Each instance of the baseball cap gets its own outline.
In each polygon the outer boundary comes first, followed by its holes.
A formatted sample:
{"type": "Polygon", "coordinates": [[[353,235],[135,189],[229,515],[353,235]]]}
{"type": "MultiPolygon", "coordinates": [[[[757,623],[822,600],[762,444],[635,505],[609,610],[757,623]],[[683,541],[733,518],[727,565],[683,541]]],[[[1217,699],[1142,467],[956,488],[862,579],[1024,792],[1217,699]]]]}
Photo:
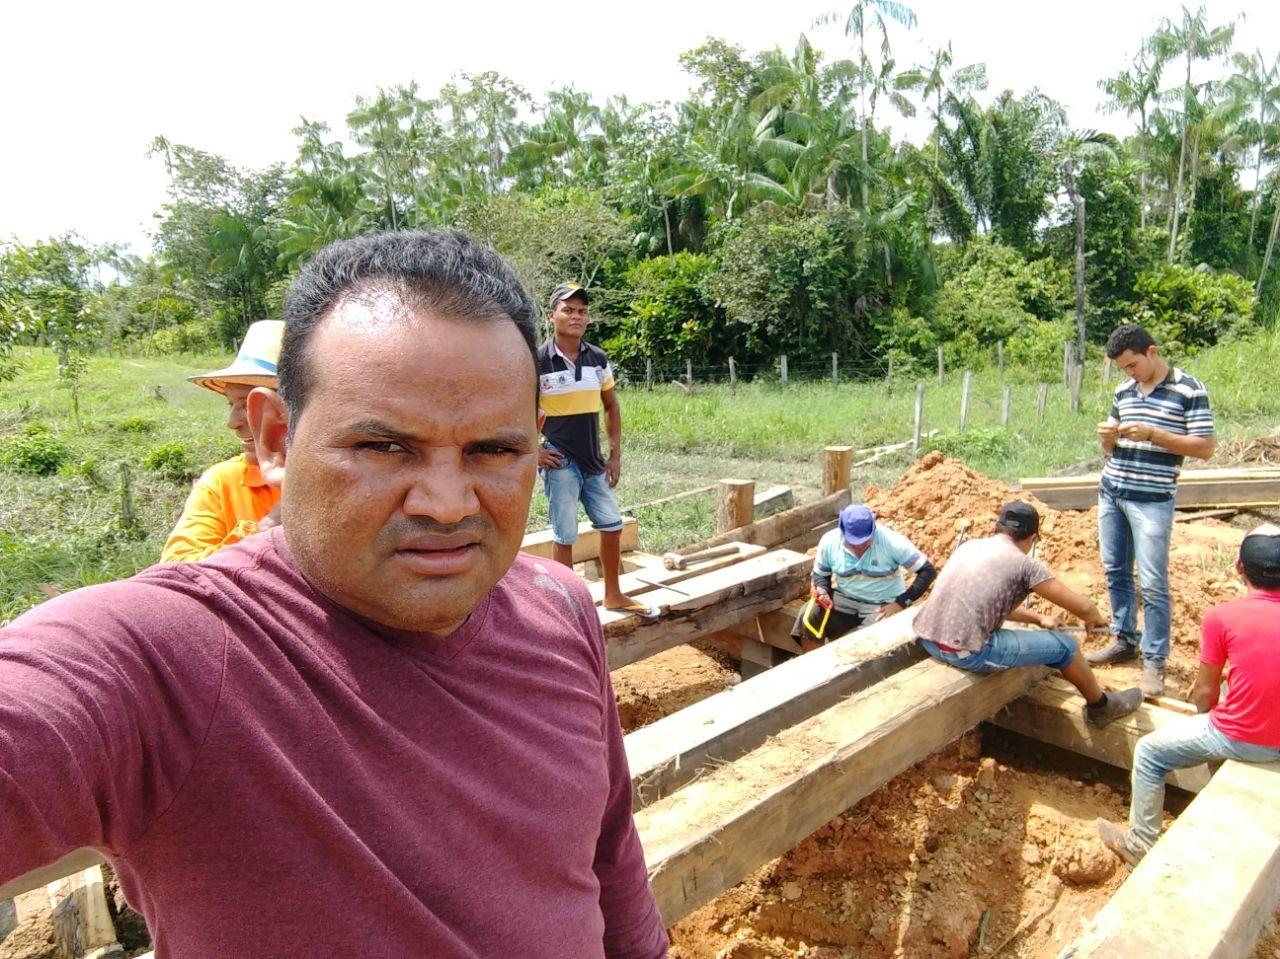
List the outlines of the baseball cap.
{"type": "Polygon", "coordinates": [[[859,546],[867,542],[872,538],[875,527],[875,515],[871,509],[864,505],[849,505],[842,510],[839,517],[839,526],[845,541],[852,545],[859,546]]]}
{"type": "Polygon", "coordinates": [[[549,309],[554,310],[558,303],[563,300],[575,296],[580,296],[585,303],[589,303],[589,297],[585,288],[576,282],[570,281],[565,281],[555,287],[551,294],[549,305],[549,309]]]}
{"type": "Polygon", "coordinates": [[[218,393],[225,393],[226,387],[231,384],[277,388],[277,365],[283,335],[284,323],[279,320],[259,320],[250,325],[235,360],[228,366],[221,369],[188,377],[189,381],[218,393]]]}
{"type": "Polygon", "coordinates": [[[1040,520],[1038,512],[1030,504],[1020,501],[1014,501],[1002,507],[998,520],[998,525],[1020,532],[1022,538],[1038,533],[1040,520]]]}
{"type": "Polygon", "coordinates": [[[1240,560],[1248,568],[1268,577],[1280,576],[1280,526],[1270,523],[1264,523],[1245,535],[1240,548],[1240,560]]]}

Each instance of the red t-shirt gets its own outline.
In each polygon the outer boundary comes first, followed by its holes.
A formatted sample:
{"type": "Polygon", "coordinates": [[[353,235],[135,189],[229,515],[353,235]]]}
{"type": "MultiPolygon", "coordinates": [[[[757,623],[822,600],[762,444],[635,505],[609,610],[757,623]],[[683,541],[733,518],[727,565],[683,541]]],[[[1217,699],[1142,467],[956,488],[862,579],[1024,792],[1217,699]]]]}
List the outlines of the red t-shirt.
{"type": "Polygon", "coordinates": [[[1226,694],[1211,711],[1211,721],[1222,734],[1233,740],[1270,748],[1280,748],[1280,592],[1256,591],[1243,598],[1216,606],[1207,613],[1202,624],[1203,642],[1200,661],[1214,665],[1230,664],[1226,694]]]}
{"type": "Polygon", "coordinates": [[[522,555],[461,628],[447,637],[382,628],[328,601],[300,575],[279,527],[195,563],[156,566],[126,581],[78,590],[39,606],[0,632],[0,883],[85,846],[102,850],[115,866],[130,902],[146,916],[159,956],[206,959],[316,955],[417,959],[612,957],[651,959],[666,955],[666,937],[652,894],[631,812],[631,784],[597,615],[584,585],[559,564],[522,555]]]}

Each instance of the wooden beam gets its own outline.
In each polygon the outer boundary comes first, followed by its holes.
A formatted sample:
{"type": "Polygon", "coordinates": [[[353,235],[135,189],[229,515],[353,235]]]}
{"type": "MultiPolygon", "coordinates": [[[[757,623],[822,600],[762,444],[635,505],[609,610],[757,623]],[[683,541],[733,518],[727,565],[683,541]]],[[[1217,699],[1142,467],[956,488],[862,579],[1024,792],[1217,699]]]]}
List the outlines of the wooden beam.
{"type": "Polygon", "coordinates": [[[829,446],[824,448],[823,459],[822,494],[828,496],[849,488],[851,476],[850,466],[852,451],[852,446],[829,446]]]}
{"type": "Polygon", "coordinates": [[[785,485],[775,485],[755,495],[753,516],[757,520],[788,510],[795,506],[795,495],[792,487],[785,485]]]}
{"type": "Polygon", "coordinates": [[[764,863],[782,854],[834,816],[995,712],[1045,674],[1044,669],[1013,669],[981,677],[926,659],[778,734],[756,750],[689,783],[669,797],[638,812],[636,818],[660,912],[668,926],[737,883],[764,863]]]}
{"type": "MultiPolygon", "coordinates": [[[[752,544],[733,544],[739,547],[735,554],[717,557],[703,561],[683,570],[668,570],[663,566],[661,557],[653,557],[654,563],[645,562],[644,567],[620,576],[619,581],[621,589],[628,595],[639,597],[664,586],[677,584],[689,579],[735,564],[762,554],[766,551],[764,547],[752,544]]],[[[597,607],[603,602],[605,586],[603,581],[593,581],[587,585],[597,607]]]]}
{"type": "Polygon", "coordinates": [[[708,766],[732,760],[759,746],[771,736],[892,675],[923,656],[912,629],[915,610],[849,633],[814,651],[774,667],[765,675],[753,678],[696,703],[627,735],[625,741],[633,783],[633,800],[637,809],[662,799],[703,773],[708,766]]]}
{"type": "MultiPolygon", "coordinates": [[[[579,536],[573,547],[573,562],[577,563],[599,558],[600,548],[600,533],[592,528],[589,522],[584,522],[579,525],[579,536]]],[[[549,559],[554,558],[554,542],[550,529],[527,534],[524,538],[521,549],[525,553],[549,559]]],[[[634,517],[624,517],[621,535],[621,551],[625,552],[639,549],[638,525],[634,517]]]]}
{"type": "MultiPolygon", "coordinates": [[[[1270,468],[1249,469],[1206,469],[1185,471],[1180,475],[1174,504],[1180,508],[1199,506],[1213,507],[1248,506],[1256,508],[1280,505],[1280,469],[1270,468]]],[[[1024,478],[1020,480],[1021,489],[1034,495],[1046,505],[1056,509],[1087,509],[1096,505],[1099,473],[1072,477],[1054,477],[1024,478]]]]}
{"type": "Polygon", "coordinates": [[[754,482],[750,480],[726,479],[719,482],[715,521],[717,533],[722,533],[749,525],[754,521],[754,482]]]}
{"type": "Polygon", "coordinates": [[[0,901],[12,898],[48,885],[75,872],[99,865],[107,861],[100,853],[93,849],[83,848],[70,853],[51,865],[34,870],[15,878],[0,886],[0,901]]]}
{"type": "MultiPolygon", "coordinates": [[[[1187,720],[1187,716],[1146,702],[1135,712],[1100,729],[1088,726],[1081,715],[1082,699],[1068,682],[1055,678],[1046,681],[1025,696],[1011,703],[989,720],[990,724],[1068,750],[1122,769],[1131,769],[1134,748],[1143,735],[1187,720]]],[[[1199,792],[1209,783],[1209,767],[1203,765],[1175,771],[1167,778],[1170,784],[1190,792],[1199,792]]]]}
{"type": "Polygon", "coordinates": [[[1280,790],[1280,766],[1227,762],[1166,832],[1080,936],[1060,954],[1060,959],[1130,959],[1149,956],[1164,959],[1247,959],[1280,900],[1280,790]]]}
{"type": "Polygon", "coordinates": [[[721,569],[653,590],[645,596],[647,602],[662,609],[663,615],[658,620],[647,620],[632,614],[602,609],[598,610],[606,641],[609,665],[612,670],[725,628],[743,619],[780,606],[804,592],[811,565],[809,557],[787,550],[776,550],[721,569]]]}
{"type": "Polygon", "coordinates": [[[758,544],[767,548],[774,548],[795,540],[811,536],[816,528],[829,527],[835,522],[841,509],[851,501],[850,493],[847,489],[811,503],[799,506],[763,520],[709,538],[680,548],[677,552],[687,554],[735,541],[758,544]]]}
{"type": "Polygon", "coordinates": [[[118,944],[107,903],[101,866],[94,865],[57,880],[48,886],[54,942],[60,955],[77,956],[86,959],[105,959],[124,956],[124,949],[118,944]]]}

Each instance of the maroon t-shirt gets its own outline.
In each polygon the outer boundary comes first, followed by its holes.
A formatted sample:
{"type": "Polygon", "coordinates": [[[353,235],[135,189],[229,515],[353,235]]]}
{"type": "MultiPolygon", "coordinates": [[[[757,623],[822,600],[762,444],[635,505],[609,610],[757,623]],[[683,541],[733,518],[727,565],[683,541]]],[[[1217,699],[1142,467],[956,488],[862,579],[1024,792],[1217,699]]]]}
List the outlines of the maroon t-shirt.
{"type": "Polygon", "coordinates": [[[82,589],[41,605],[0,633],[0,883],[87,845],[103,851],[117,869],[128,898],[146,917],[160,957],[298,956],[443,957],[661,957],[667,948],[632,818],[630,780],[597,617],[587,590],[567,569],[523,554],[462,627],[448,637],[392,630],[369,622],[323,598],[299,573],[278,528],[194,564],[160,565],[122,582],[82,589]]]}

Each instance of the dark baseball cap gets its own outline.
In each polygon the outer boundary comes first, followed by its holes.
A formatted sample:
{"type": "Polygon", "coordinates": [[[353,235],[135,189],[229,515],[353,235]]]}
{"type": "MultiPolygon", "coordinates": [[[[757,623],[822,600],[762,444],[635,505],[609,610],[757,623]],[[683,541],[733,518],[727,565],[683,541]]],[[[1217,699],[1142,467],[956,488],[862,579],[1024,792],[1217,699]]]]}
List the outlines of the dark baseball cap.
{"type": "Polygon", "coordinates": [[[998,520],[998,525],[1020,532],[1020,539],[1038,533],[1040,522],[1039,514],[1030,504],[1020,501],[1014,501],[1002,507],[998,520]]]}
{"type": "Polygon", "coordinates": [[[579,284],[571,281],[565,281],[555,287],[550,296],[549,309],[554,310],[560,301],[576,296],[581,298],[584,303],[589,303],[589,297],[585,288],[579,284]]]}
{"type": "Polygon", "coordinates": [[[864,505],[849,505],[842,510],[839,517],[839,524],[844,540],[852,545],[859,546],[869,541],[873,537],[875,526],[875,515],[871,509],[864,505]]]}
{"type": "Polygon", "coordinates": [[[1280,577],[1280,526],[1269,523],[1265,523],[1250,531],[1243,539],[1240,549],[1240,562],[1251,572],[1267,578],[1280,577]]]}

